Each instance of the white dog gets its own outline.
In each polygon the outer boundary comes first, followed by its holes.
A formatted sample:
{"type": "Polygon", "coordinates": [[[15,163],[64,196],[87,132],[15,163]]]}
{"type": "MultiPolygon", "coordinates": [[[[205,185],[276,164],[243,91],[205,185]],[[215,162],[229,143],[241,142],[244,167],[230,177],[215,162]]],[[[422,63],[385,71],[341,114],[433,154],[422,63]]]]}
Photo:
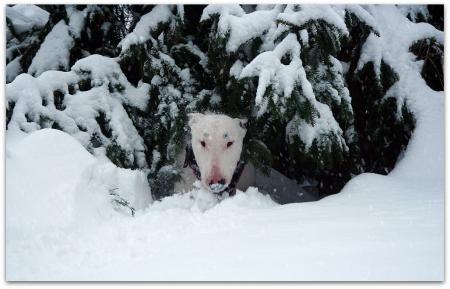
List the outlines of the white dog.
{"type": "MultiPolygon", "coordinates": [[[[244,119],[232,118],[226,115],[214,114],[188,113],[191,135],[190,145],[188,144],[185,154],[180,157],[185,159],[183,172],[181,181],[177,183],[175,189],[177,192],[188,191],[191,187],[196,177],[200,180],[203,187],[210,192],[217,193],[228,191],[229,195],[234,195],[235,187],[241,188],[246,188],[250,184],[245,184],[245,180],[237,183],[244,168],[244,164],[240,159],[243,146],[243,142],[246,132],[245,124],[248,121],[244,119]]],[[[250,166],[246,166],[245,176],[253,173],[248,171],[250,166]]],[[[248,176],[244,178],[248,183],[248,176]]]]}

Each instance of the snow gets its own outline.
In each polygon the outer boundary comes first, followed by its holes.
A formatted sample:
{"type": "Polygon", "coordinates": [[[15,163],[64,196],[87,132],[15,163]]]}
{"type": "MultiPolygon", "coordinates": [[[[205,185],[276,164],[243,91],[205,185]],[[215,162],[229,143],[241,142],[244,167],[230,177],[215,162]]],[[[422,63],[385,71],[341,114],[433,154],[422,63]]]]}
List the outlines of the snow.
{"type": "Polygon", "coordinates": [[[229,71],[230,76],[235,77],[233,78],[239,79],[239,77],[242,71],[243,67],[244,67],[242,62],[240,60],[236,60],[236,61],[232,66],[230,69],[230,73],[229,71]]]}
{"type": "Polygon", "coordinates": [[[357,16],[359,20],[363,21],[365,23],[375,31],[379,30],[378,26],[375,20],[371,14],[366,10],[359,5],[352,5],[346,4],[348,5],[341,5],[343,6],[338,5],[334,6],[334,9],[340,9],[341,7],[351,13],[357,16]]]}
{"type": "MultiPolygon", "coordinates": [[[[337,136],[342,136],[342,131],[328,106],[316,100],[311,84],[308,80],[300,56],[300,45],[295,34],[290,33],[279,43],[273,51],[267,51],[262,53],[257,56],[247,65],[241,70],[240,79],[251,77],[258,76],[258,85],[255,100],[255,104],[258,106],[257,117],[260,117],[267,112],[267,108],[269,100],[265,94],[268,87],[271,86],[275,93],[271,96],[274,103],[282,108],[285,104],[287,98],[290,98],[295,85],[300,85],[303,95],[311,104],[316,111],[313,123],[308,123],[304,120],[296,116],[289,122],[286,128],[286,134],[292,143],[293,137],[298,136],[308,150],[316,139],[321,144],[320,138],[329,133],[333,133],[337,136]],[[291,62],[287,65],[281,63],[282,57],[288,54],[292,57],[291,62]],[[282,94],[282,98],[277,97],[282,94]]],[[[347,147],[342,137],[338,140],[338,144],[345,148],[347,147]]]]}
{"type": "Polygon", "coordinates": [[[370,33],[362,47],[360,58],[357,65],[357,70],[362,70],[365,64],[369,62],[373,62],[376,76],[379,78],[380,74],[380,70],[382,57],[380,38],[373,33],[370,33]]]}
{"type": "Polygon", "coordinates": [[[428,180],[433,180],[436,187],[443,186],[444,172],[443,164],[444,160],[444,92],[437,92],[428,87],[421,76],[419,67],[409,52],[409,46],[417,40],[425,38],[434,38],[443,44],[443,32],[438,30],[426,23],[412,23],[402,16],[400,11],[391,6],[381,6],[371,11],[383,32],[380,39],[384,59],[399,75],[399,81],[394,84],[387,93],[385,97],[391,97],[395,95],[397,99],[399,112],[405,101],[416,118],[416,128],[408,145],[408,149],[419,154],[407,153],[391,174],[397,178],[410,179],[417,183],[428,180]]]}
{"type": "Polygon", "coordinates": [[[398,10],[405,16],[409,16],[414,22],[418,20],[418,16],[420,15],[426,19],[430,17],[427,5],[397,5],[398,10]]]}
{"type": "Polygon", "coordinates": [[[306,29],[302,29],[299,33],[300,38],[302,43],[301,42],[302,46],[307,47],[309,44],[309,37],[306,29]]]}
{"type": "MultiPolygon", "coordinates": [[[[345,73],[344,70],[343,63],[341,62],[337,59],[331,56],[329,56],[329,60],[332,64],[330,68],[332,70],[333,74],[338,74],[342,75],[345,73]]],[[[351,98],[348,90],[345,86],[342,79],[337,79],[335,82],[337,81],[339,86],[343,87],[344,92],[342,93],[341,97],[345,100],[350,104],[351,102],[351,98]]],[[[339,104],[341,101],[341,99],[337,97],[336,95],[335,99],[339,104]]]]}
{"type": "Polygon", "coordinates": [[[260,36],[263,32],[268,30],[270,26],[275,25],[274,21],[281,9],[277,8],[270,10],[261,10],[246,14],[244,14],[238,8],[230,9],[234,5],[226,5],[225,8],[220,8],[215,5],[211,5],[205,8],[201,20],[203,21],[209,18],[212,14],[220,12],[220,19],[218,25],[218,33],[224,36],[229,32],[229,37],[227,42],[226,49],[229,52],[235,52],[241,45],[254,38],[260,36]],[[216,9],[207,9],[211,6],[216,9]]]}
{"type": "MultiPolygon", "coordinates": [[[[398,176],[418,169],[411,166],[410,154],[422,160],[435,154],[434,149],[426,152],[415,145],[406,155],[391,177],[365,173],[351,180],[340,194],[328,197],[318,202],[278,205],[252,187],[245,192],[238,191],[235,197],[219,201],[211,194],[199,189],[169,197],[138,210],[134,218],[123,212],[114,210],[105,195],[109,189],[118,186],[143,197],[150,192],[144,190],[145,179],[134,171],[124,170],[130,180],[116,181],[117,174],[104,173],[103,165],[114,171],[111,166],[99,164],[70,135],[46,128],[22,138],[8,134],[6,161],[7,182],[6,187],[6,280],[153,280],[429,280],[442,280],[444,259],[443,226],[443,176],[422,175],[421,180],[403,179],[398,176]]],[[[442,169],[442,158],[439,165],[431,166],[431,170],[442,169]]],[[[443,118],[442,109],[436,118],[443,118]]],[[[442,137],[436,141],[443,144],[442,137]]]]}
{"type": "Polygon", "coordinates": [[[212,15],[218,14],[219,16],[222,15],[229,15],[242,16],[246,13],[245,12],[240,5],[237,4],[227,5],[211,4],[204,8],[202,14],[200,21],[201,22],[210,19],[212,15]]]}
{"type": "Polygon", "coordinates": [[[300,10],[296,12],[288,11],[289,7],[286,8],[287,12],[279,14],[277,20],[282,21],[300,27],[307,23],[309,21],[314,20],[321,19],[334,26],[339,29],[342,34],[348,35],[348,31],[344,21],[340,15],[333,9],[328,5],[301,5],[300,10]]]}
{"type": "Polygon", "coordinates": [[[6,5],[5,9],[6,17],[11,21],[14,28],[16,32],[20,34],[32,30],[33,28],[37,29],[43,27],[47,22],[49,18],[49,13],[42,9],[37,6],[30,4],[18,4],[11,7],[6,5]]]}
{"type": "Polygon", "coordinates": [[[333,116],[331,111],[328,106],[317,101],[316,100],[315,107],[320,111],[319,115],[314,117],[314,124],[309,123],[302,119],[296,114],[292,120],[290,120],[286,127],[286,134],[292,144],[294,141],[294,137],[298,136],[308,150],[312,145],[314,140],[317,140],[319,148],[320,147],[328,145],[328,140],[321,138],[332,132],[333,132],[340,137],[338,145],[341,145],[345,149],[347,149],[345,142],[342,138],[342,130],[337,125],[336,121],[333,116]]]}
{"type": "Polygon", "coordinates": [[[7,83],[13,81],[15,77],[21,73],[22,73],[22,67],[21,69],[20,62],[21,56],[18,56],[13,60],[9,62],[6,66],[6,72],[5,70],[6,77],[6,81],[7,83]]]}
{"type": "Polygon", "coordinates": [[[74,38],[79,38],[81,37],[81,33],[85,25],[85,23],[86,11],[90,8],[86,8],[83,12],[78,10],[73,6],[68,6],[67,5],[66,10],[69,20],[69,25],[71,33],[74,38]]]}
{"type": "Polygon", "coordinates": [[[240,74],[240,78],[258,76],[259,81],[255,101],[256,105],[262,105],[257,115],[259,116],[266,112],[267,100],[264,100],[264,95],[268,86],[273,83],[276,91],[281,91],[284,93],[284,97],[290,97],[294,84],[298,77],[298,73],[292,73],[293,71],[297,71],[303,69],[300,58],[299,59],[300,46],[295,35],[291,33],[283,39],[283,41],[276,47],[274,51],[267,51],[260,54],[253,59],[252,62],[245,66],[240,74]],[[288,53],[292,56],[292,60],[288,66],[281,63],[281,58],[288,53]]]}
{"type": "Polygon", "coordinates": [[[174,45],[172,49],[177,48],[179,48],[183,47],[187,49],[192,53],[198,57],[199,57],[199,64],[204,68],[202,69],[208,70],[207,66],[208,62],[208,59],[205,53],[202,52],[198,46],[192,43],[192,41],[188,41],[188,43],[186,44],[182,44],[174,45]]]}
{"type": "Polygon", "coordinates": [[[145,110],[148,100],[149,84],[140,83],[136,88],[128,82],[119,65],[115,59],[110,58],[99,55],[92,55],[82,59],[75,63],[70,72],[52,71],[47,71],[35,78],[28,74],[21,74],[12,82],[6,85],[6,98],[8,102],[14,102],[15,104],[8,130],[19,130],[30,132],[46,127],[41,122],[41,117],[45,117],[56,122],[64,131],[72,135],[86,147],[91,146],[91,139],[94,134],[98,135],[104,144],[111,142],[103,134],[96,118],[103,112],[111,130],[112,136],[120,147],[128,153],[128,159],[139,167],[146,167],[144,152],[144,143],[123,106],[125,104],[145,110]],[[86,91],[77,91],[73,94],[68,93],[68,85],[76,85],[81,79],[89,79],[93,88],[86,91]],[[64,96],[63,101],[64,109],[56,108],[54,93],[58,89],[64,96]],[[123,87],[123,92],[109,92],[111,87],[119,86],[123,87]],[[45,100],[48,104],[44,105],[45,100]]]}
{"type": "MultiPolygon", "coordinates": [[[[7,100],[16,102],[10,125],[6,133],[6,245],[5,249],[6,281],[70,281],[127,281],[224,281],[328,281],[444,281],[444,189],[445,185],[444,170],[444,93],[431,90],[421,76],[419,67],[409,50],[411,43],[425,37],[433,37],[443,43],[443,33],[426,24],[407,21],[395,6],[378,5],[368,7],[367,11],[378,25],[380,37],[370,36],[380,45],[376,52],[365,50],[366,59],[379,59],[379,55],[399,74],[399,80],[387,93],[386,97],[396,97],[400,107],[405,101],[416,118],[416,127],[405,152],[390,175],[362,174],[353,178],[340,193],[315,202],[278,205],[254,188],[222,200],[199,188],[152,202],[145,172],[117,168],[106,159],[94,157],[83,148],[82,138],[52,129],[39,129],[36,123],[26,121],[25,112],[34,115],[52,113],[58,117],[63,111],[46,111],[40,103],[56,88],[67,94],[68,85],[79,81],[84,70],[94,75],[93,90],[65,96],[66,110],[80,108],[82,112],[74,121],[82,123],[91,112],[81,104],[101,98],[107,92],[105,84],[123,79],[114,60],[97,56],[85,58],[68,72],[46,71],[38,77],[22,74],[6,87],[7,100]],[[111,202],[111,191],[128,200],[137,211],[133,218],[127,210],[118,210],[111,202]]],[[[272,81],[282,67],[280,57],[289,52],[306,96],[312,101],[314,96],[300,61],[297,35],[291,34],[279,45],[242,69],[241,76],[260,75],[264,69],[263,81],[272,81]]],[[[117,117],[117,127],[126,123],[125,114],[114,106],[121,101],[132,101],[129,95],[141,92],[140,88],[130,88],[125,82],[125,95],[113,95],[108,102],[97,101],[92,107],[112,107],[111,116],[117,117]]],[[[289,92],[291,80],[280,78],[280,88],[284,95],[289,92]]],[[[304,126],[301,133],[309,135],[315,132],[304,126]]],[[[144,103],[144,96],[136,98],[136,106],[144,103]]],[[[322,117],[328,112],[316,102],[322,117]]],[[[236,64],[232,71],[237,74],[243,64],[236,64]]],[[[336,59],[332,59],[336,69],[342,69],[336,59]]],[[[214,7],[208,10],[210,14],[223,8],[214,7]]],[[[155,161],[161,156],[154,154],[155,161]]]]}
{"type": "Polygon", "coordinates": [[[7,158],[16,160],[12,162],[7,162],[7,191],[15,193],[7,195],[7,212],[16,212],[13,214],[9,214],[8,225],[20,223],[25,231],[30,230],[42,229],[46,227],[62,226],[70,221],[73,208],[65,206],[73,201],[67,193],[76,183],[81,174],[80,168],[86,167],[94,162],[94,157],[87,152],[75,139],[67,137],[65,133],[59,131],[44,129],[29,135],[16,144],[8,146],[7,153],[7,158]],[[55,183],[55,179],[65,181],[55,183]],[[36,206],[37,201],[40,205],[36,206]]]}
{"type": "Polygon", "coordinates": [[[156,5],[150,12],[141,17],[139,21],[136,25],[132,33],[128,34],[119,44],[118,46],[120,46],[122,51],[128,50],[130,46],[147,42],[149,40],[153,39],[150,33],[155,30],[156,30],[159,24],[167,22],[173,17],[171,5],[156,5]]]}
{"type": "Polygon", "coordinates": [[[60,20],[46,36],[38,51],[33,59],[27,73],[38,76],[48,70],[69,70],[70,50],[74,46],[74,41],[69,32],[69,27],[65,24],[64,20],[60,20]]]}
{"type": "Polygon", "coordinates": [[[116,59],[111,58],[95,54],[79,60],[73,65],[72,69],[75,73],[82,74],[87,71],[88,71],[94,85],[102,85],[110,82],[114,85],[119,84],[125,85],[126,93],[124,93],[119,96],[124,103],[137,107],[143,110],[146,108],[148,97],[147,93],[149,88],[147,84],[142,83],[136,88],[128,83],[126,76],[123,73],[116,59]]]}
{"type": "MultiPolygon", "coordinates": [[[[260,51],[267,51],[273,49],[275,39],[288,29],[290,25],[301,27],[312,20],[322,20],[335,27],[344,35],[348,35],[349,32],[345,23],[345,12],[346,10],[354,14],[377,32],[377,26],[371,14],[358,5],[338,5],[334,6],[326,5],[287,5],[283,10],[283,5],[266,5],[258,6],[254,12],[246,13],[240,5],[208,5],[204,10],[200,21],[205,21],[209,19],[214,15],[219,15],[218,28],[218,34],[227,37],[226,50],[231,53],[237,51],[242,45],[255,38],[260,37],[264,40],[260,51]]],[[[303,30],[300,35],[304,46],[307,45],[308,41],[307,31],[303,30]]]]}

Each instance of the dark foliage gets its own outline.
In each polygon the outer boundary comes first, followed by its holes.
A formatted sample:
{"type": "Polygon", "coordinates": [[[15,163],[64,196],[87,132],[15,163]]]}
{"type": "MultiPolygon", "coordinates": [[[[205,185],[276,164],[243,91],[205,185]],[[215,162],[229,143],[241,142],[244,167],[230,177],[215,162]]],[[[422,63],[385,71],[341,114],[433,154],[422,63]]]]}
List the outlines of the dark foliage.
{"type": "MultiPolygon", "coordinates": [[[[299,137],[288,138],[286,131],[289,122],[296,117],[312,125],[318,112],[306,97],[301,84],[296,83],[290,98],[281,105],[273,100],[282,98],[273,86],[268,86],[264,95],[268,100],[268,113],[257,117],[255,98],[259,77],[239,79],[230,74],[230,68],[239,60],[244,67],[262,52],[263,36],[258,36],[248,41],[232,52],[225,49],[229,35],[218,33],[219,13],[204,21],[199,21],[206,5],[184,5],[183,9],[173,5],[171,19],[160,23],[150,31],[151,39],[143,43],[132,44],[127,50],[122,50],[119,44],[134,28],[143,15],[151,11],[155,5],[75,5],[76,10],[87,12],[86,22],[70,53],[70,66],[80,59],[93,54],[117,58],[122,71],[130,83],[136,86],[141,82],[149,84],[149,100],[146,109],[123,105],[145,145],[148,178],[155,200],[172,194],[174,182],[179,179],[180,168],[175,165],[176,157],[183,147],[187,131],[187,113],[192,111],[225,113],[233,117],[244,117],[249,119],[242,159],[252,162],[265,172],[270,166],[299,183],[307,183],[322,196],[338,193],[352,176],[364,172],[387,174],[394,168],[398,157],[406,147],[415,125],[414,118],[406,103],[399,105],[394,98],[386,98],[385,94],[398,80],[398,74],[383,60],[378,72],[373,62],[367,62],[360,71],[357,67],[363,44],[371,33],[378,36],[379,32],[349,11],[344,15],[349,35],[344,34],[335,26],[321,19],[312,20],[300,26],[281,21],[276,22],[288,27],[273,43],[278,44],[291,32],[300,43],[300,31],[306,31],[308,40],[302,49],[300,58],[316,99],[329,107],[334,118],[342,130],[342,136],[335,133],[325,134],[320,142],[316,139],[308,149],[299,137]],[[333,60],[347,63],[349,69],[340,73],[334,68],[333,60]],[[342,101],[336,101],[332,94],[337,94],[342,101]]],[[[39,5],[50,13],[50,19],[42,29],[24,35],[16,33],[10,20],[6,19],[8,29],[18,42],[22,42],[7,60],[7,63],[20,56],[21,70],[26,72],[46,36],[59,21],[69,21],[65,5],[39,5]]],[[[422,76],[431,88],[438,91],[443,90],[443,46],[434,39],[423,39],[412,44],[410,50],[423,63],[422,76]]],[[[90,149],[105,146],[106,154],[117,166],[136,169],[138,165],[127,156],[127,152],[116,143],[106,114],[100,110],[96,119],[101,131],[91,137],[90,149]],[[110,140],[106,145],[104,138],[110,140]]],[[[415,14],[413,22],[427,22],[441,30],[444,26],[444,5],[428,5],[429,16],[415,14]]],[[[68,92],[87,91],[94,87],[89,78],[68,85],[68,92]]],[[[54,91],[53,97],[56,110],[65,111],[64,92],[54,91]]],[[[62,128],[55,120],[40,118],[41,127],[62,128]]],[[[6,114],[7,124],[11,118],[15,103],[8,103],[6,114]]],[[[292,62],[292,55],[286,54],[280,60],[286,66],[292,62]]],[[[247,13],[255,10],[255,5],[243,5],[247,13]]],[[[111,85],[109,93],[120,92],[122,88],[111,85]]]]}
{"type": "Polygon", "coordinates": [[[444,91],[444,74],[443,70],[444,64],[444,50],[443,46],[434,39],[423,39],[416,42],[410,47],[410,51],[416,55],[418,60],[422,60],[424,61],[421,73],[422,76],[426,82],[433,90],[440,91],[444,91]]]}

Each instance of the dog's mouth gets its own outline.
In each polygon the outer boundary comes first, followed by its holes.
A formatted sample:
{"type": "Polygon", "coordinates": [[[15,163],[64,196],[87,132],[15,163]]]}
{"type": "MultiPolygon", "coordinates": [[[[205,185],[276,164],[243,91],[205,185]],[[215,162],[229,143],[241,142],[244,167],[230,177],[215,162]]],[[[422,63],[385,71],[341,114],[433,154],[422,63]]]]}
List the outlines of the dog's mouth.
{"type": "Polygon", "coordinates": [[[211,192],[216,193],[222,192],[224,190],[229,186],[226,184],[219,183],[215,183],[210,185],[209,186],[209,190],[210,188],[211,192]]]}

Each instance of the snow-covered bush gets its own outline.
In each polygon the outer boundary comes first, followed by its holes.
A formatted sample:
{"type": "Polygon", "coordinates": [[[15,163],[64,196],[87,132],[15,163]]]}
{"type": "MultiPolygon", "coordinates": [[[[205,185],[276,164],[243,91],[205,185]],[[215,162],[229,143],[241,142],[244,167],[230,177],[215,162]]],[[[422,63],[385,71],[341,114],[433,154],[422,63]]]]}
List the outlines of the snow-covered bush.
{"type": "Polygon", "coordinates": [[[442,44],[434,38],[426,38],[417,41],[410,47],[410,51],[416,55],[418,60],[422,60],[424,61],[421,73],[428,86],[437,91],[443,91],[444,89],[443,66],[444,68],[444,48],[442,44]]]}
{"type": "Polygon", "coordinates": [[[35,50],[35,46],[40,42],[38,35],[42,29],[48,33],[49,14],[48,12],[34,5],[16,5],[11,7],[7,6],[5,10],[6,14],[6,22],[7,26],[6,33],[6,51],[5,55],[6,59],[6,81],[11,82],[16,76],[25,71],[23,62],[26,62],[27,54],[30,50],[35,50]]]}
{"type": "Polygon", "coordinates": [[[145,110],[148,100],[149,84],[142,84],[137,88],[131,85],[121,71],[118,63],[113,59],[98,55],[92,55],[78,61],[69,72],[47,71],[36,77],[26,74],[22,74],[6,87],[7,113],[7,118],[8,129],[16,129],[29,132],[44,128],[53,128],[60,129],[72,135],[91,152],[105,153],[117,166],[131,168],[146,168],[145,147],[142,139],[123,106],[145,110]]]}
{"type": "Polygon", "coordinates": [[[6,7],[6,20],[7,24],[6,37],[6,59],[7,67],[6,72],[7,82],[11,82],[17,75],[23,72],[37,76],[48,70],[62,70],[67,71],[78,60],[91,54],[101,54],[107,56],[115,56],[118,52],[117,45],[127,32],[127,28],[132,24],[136,15],[127,5],[38,5],[23,5],[19,4],[11,7],[6,7]]]}
{"type": "Polygon", "coordinates": [[[272,167],[300,183],[308,184],[324,195],[338,192],[351,176],[366,171],[386,174],[393,168],[399,155],[407,145],[415,124],[414,117],[401,87],[402,69],[396,66],[389,51],[391,42],[396,41],[400,47],[411,51],[422,71],[422,76],[434,90],[442,89],[443,39],[441,32],[424,21],[442,28],[440,12],[425,6],[294,5],[115,5],[17,6],[7,7],[7,83],[7,128],[28,132],[47,127],[59,128],[72,135],[94,154],[105,155],[120,167],[142,169],[147,173],[154,199],[171,193],[180,171],[175,162],[187,136],[186,113],[193,111],[217,112],[250,119],[242,157],[262,168],[272,167]],[[405,33],[400,39],[387,39],[375,18],[381,11],[415,33],[405,33]]]}

